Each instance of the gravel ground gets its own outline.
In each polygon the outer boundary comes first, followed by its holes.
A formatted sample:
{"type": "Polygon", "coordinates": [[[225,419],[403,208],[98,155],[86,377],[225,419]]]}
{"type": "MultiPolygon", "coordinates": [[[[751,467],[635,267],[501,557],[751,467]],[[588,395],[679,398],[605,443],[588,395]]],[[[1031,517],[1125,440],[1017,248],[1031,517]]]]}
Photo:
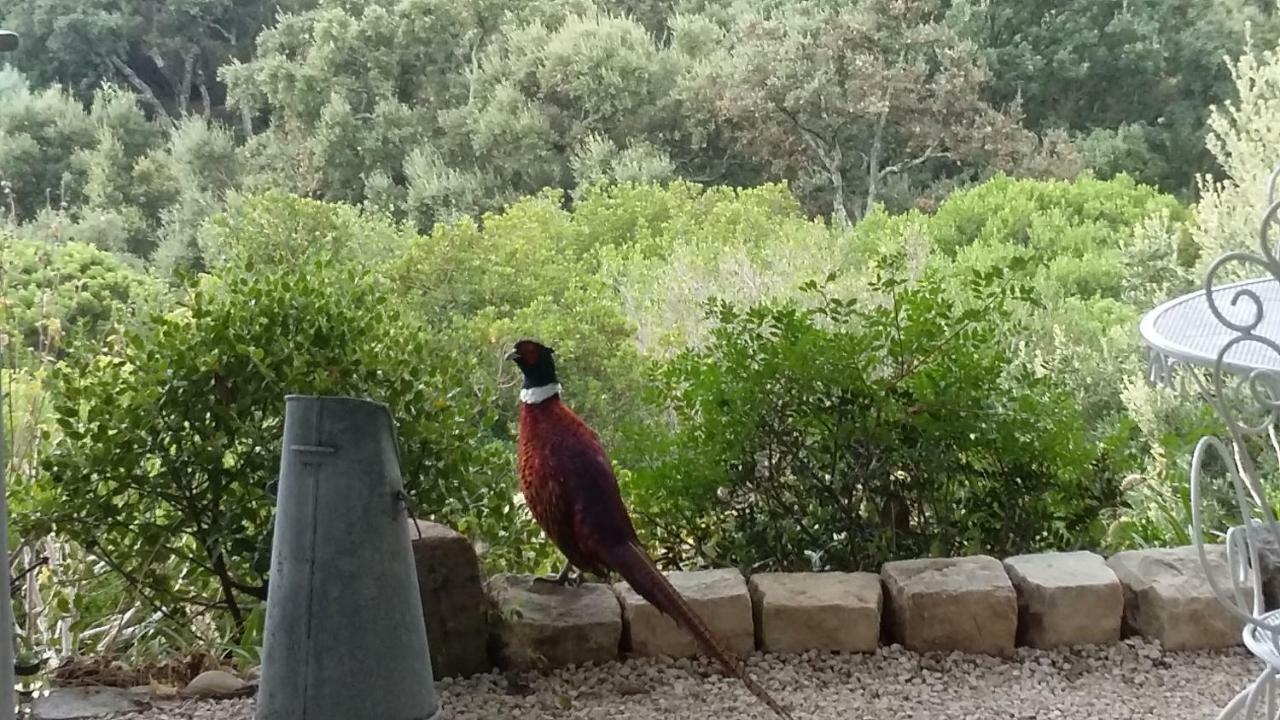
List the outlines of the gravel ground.
{"type": "MultiPolygon", "coordinates": [[[[1158,645],[1131,638],[1117,645],[1048,652],[1020,648],[1014,660],[959,655],[917,655],[893,645],[872,655],[818,654],[785,657],[756,655],[751,662],[753,674],[799,719],[866,720],[918,718],[932,720],[1154,718],[1169,720],[1210,718],[1262,668],[1240,648],[1227,651],[1164,653],[1158,645]]],[[[772,718],[740,684],[715,674],[707,661],[638,659],[516,679],[494,674],[437,683],[445,720],[549,718],[668,720],[675,718],[772,718]]],[[[113,720],[252,720],[252,699],[175,704],[140,713],[113,716],[113,720]]]]}

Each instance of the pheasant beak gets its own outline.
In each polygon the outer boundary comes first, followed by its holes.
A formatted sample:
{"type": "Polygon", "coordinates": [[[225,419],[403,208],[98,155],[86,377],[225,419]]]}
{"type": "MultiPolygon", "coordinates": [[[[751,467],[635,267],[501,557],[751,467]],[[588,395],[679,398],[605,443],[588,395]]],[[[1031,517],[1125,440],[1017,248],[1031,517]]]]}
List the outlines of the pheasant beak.
{"type": "Polygon", "coordinates": [[[504,361],[514,361],[518,356],[517,350],[513,349],[507,353],[504,357],[504,361]]]}

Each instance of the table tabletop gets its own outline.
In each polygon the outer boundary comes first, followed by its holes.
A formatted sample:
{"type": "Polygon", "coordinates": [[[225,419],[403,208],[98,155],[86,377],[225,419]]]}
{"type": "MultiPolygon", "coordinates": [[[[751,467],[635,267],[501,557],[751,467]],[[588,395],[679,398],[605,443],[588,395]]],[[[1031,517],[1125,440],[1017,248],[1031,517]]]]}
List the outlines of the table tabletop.
{"type": "MultiPolygon", "coordinates": [[[[1217,362],[1220,353],[1228,342],[1241,336],[1241,332],[1226,325],[1211,311],[1205,291],[1201,289],[1170,300],[1150,310],[1142,319],[1140,326],[1141,339],[1149,349],[1162,355],[1166,360],[1213,368],[1217,362]]],[[[1256,313],[1255,303],[1243,298],[1233,306],[1232,297],[1242,289],[1247,289],[1257,294],[1263,305],[1262,322],[1250,333],[1261,339],[1280,344],[1280,284],[1275,277],[1267,276],[1214,287],[1213,294],[1217,308],[1232,322],[1248,323],[1256,313]]],[[[1222,369],[1230,373],[1247,374],[1258,369],[1280,370],[1280,353],[1257,340],[1237,343],[1223,356],[1222,369]]]]}

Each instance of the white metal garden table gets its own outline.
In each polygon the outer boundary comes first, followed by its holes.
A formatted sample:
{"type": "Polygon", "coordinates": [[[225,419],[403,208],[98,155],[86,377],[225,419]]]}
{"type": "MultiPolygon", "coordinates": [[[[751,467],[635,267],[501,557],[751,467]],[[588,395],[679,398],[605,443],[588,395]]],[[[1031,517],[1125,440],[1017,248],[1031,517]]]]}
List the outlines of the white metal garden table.
{"type": "MultiPolygon", "coordinates": [[[[1221,309],[1231,307],[1233,295],[1243,292],[1255,294],[1263,308],[1280,308],[1280,281],[1273,277],[1258,277],[1221,286],[1212,291],[1212,303],[1204,289],[1172,299],[1148,312],[1142,320],[1140,328],[1147,355],[1149,380],[1164,384],[1174,384],[1180,365],[1213,371],[1221,354],[1221,369],[1231,375],[1243,378],[1259,368],[1280,373],[1280,354],[1257,342],[1230,343],[1242,333],[1220,321],[1214,315],[1214,307],[1221,309]]],[[[1269,316],[1264,313],[1254,335],[1274,342],[1280,340],[1280,311],[1269,316]]],[[[1242,312],[1228,312],[1238,318],[1242,312]]]]}
{"type": "Polygon", "coordinates": [[[1204,436],[1195,446],[1191,469],[1192,532],[1202,567],[1218,598],[1244,623],[1243,640],[1248,650],[1262,661],[1264,667],[1257,679],[1233,698],[1220,712],[1217,718],[1280,718],[1280,681],[1280,611],[1265,608],[1257,533],[1269,533],[1276,547],[1280,547],[1280,529],[1263,486],[1258,461],[1265,453],[1280,459],[1280,442],[1275,425],[1280,415],[1280,247],[1270,238],[1279,221],[1280,203],[1275,200],[1279,166],[1269,180],[1267,203],[1258,228],[1259,253],[1234,252],[1218,257],[1206,272],[1202,288],[1153,308],[1141,321],[1140,331],[1147,355],[1150,382],[1183,387],[1188,379],[1194,383],[1200,397],[1212,406],[1225,424],[1223,436],[1204,436]],[[1230,588],[1220,586],[1220,573],[1212,573],[1203,541],[1204,484],[1208,469],[1216,466],[1229,479],[1242,523],[1226,530],[1225,541],[1230,588]],[[1217,278],[1232,264],[1244,264],[1256,278],[1218,285],[1217,278]]]}

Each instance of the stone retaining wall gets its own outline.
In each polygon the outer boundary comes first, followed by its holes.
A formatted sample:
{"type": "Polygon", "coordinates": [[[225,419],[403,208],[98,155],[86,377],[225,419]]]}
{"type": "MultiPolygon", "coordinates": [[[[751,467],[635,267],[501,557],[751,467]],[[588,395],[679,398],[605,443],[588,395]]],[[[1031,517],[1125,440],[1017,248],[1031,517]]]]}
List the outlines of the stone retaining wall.
{"type": "MultiPolygon", "coordinates": [[[[898,643],[911,650],[976,653],[1007,657],[1020,645],[1042,648],[1113,643],[1133,634],[1160,641],[1167,650],[1211,649],[1241,644],[1241,624],[1215,597],[1192,546],[1123,552],[1106,559],[1092,552],[1045,553],[998,559],[988,556],[910,560],[886,563],[879,573],[760,573],[747,578],[734,569],[674,572],[667,576],[712,629],[736,652],[873,651],[882,644],[898,643]]],[[[624,584],[587,583],[573,589],[535,582],[531,576],[503,575],[481,580],[474,550],[456,531],[422,522],[422,537],[412,536],[436,677],[467,675],[493,668],[532,669],[597,663],[631,655],[691,656],[698,651],[687,635],[624,584]]],[[[1229,588],[1223,547],[1211,546],[1209,556],[1219,586],[1229,588]]]]}

